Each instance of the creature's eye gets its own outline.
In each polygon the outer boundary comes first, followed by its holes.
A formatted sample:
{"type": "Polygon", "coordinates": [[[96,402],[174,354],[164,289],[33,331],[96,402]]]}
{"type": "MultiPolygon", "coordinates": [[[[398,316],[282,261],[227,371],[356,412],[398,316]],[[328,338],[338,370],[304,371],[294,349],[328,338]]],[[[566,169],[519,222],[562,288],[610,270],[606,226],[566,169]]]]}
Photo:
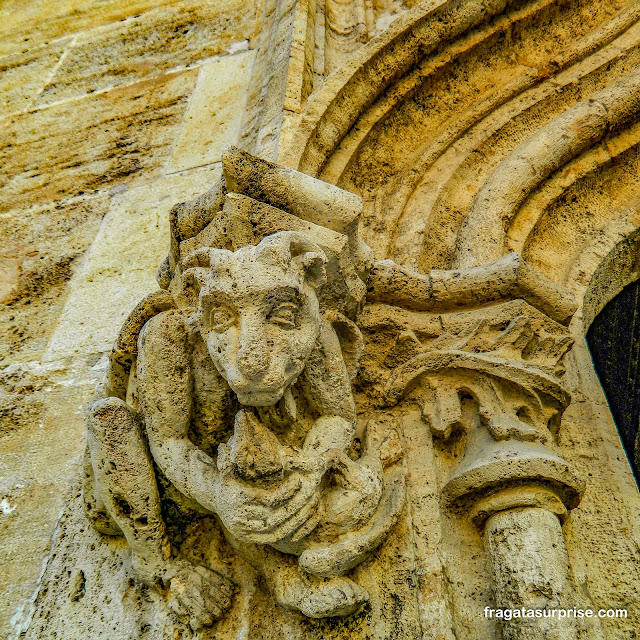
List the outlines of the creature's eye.
{"type": "Polygon", "coordinates": [[[208,321],[209,327],[217,332],[222,333],[235,323],[236,319],[236,313],[231,309],[224,306],[214,306],[209,310],[208,321]]]}
{"type": "Polygon", "coordinates": [[[298,308],[295,304],[287,302],[279,305],[272,310],[269,316],[269,321],[278,325],[283,328],[290,329],[295,328],[297,325],[298,308]]]}

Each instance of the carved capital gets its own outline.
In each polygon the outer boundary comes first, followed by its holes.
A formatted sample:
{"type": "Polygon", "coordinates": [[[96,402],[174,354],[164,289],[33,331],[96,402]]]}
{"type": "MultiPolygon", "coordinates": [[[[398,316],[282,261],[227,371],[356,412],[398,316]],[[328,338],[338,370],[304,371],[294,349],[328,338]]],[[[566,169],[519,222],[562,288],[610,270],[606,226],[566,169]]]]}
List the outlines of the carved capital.
{"type": "MultiPolygon", "coordinates": [[[[568,298],[563,293],[541,285],[537,289],[554,293],[546,298],[531,298],[529,303],[519,299],[491,304],[497,298],[513,295],[512,290],[501,290],[498,282],[493,288],[486,283],[480,300],[470,295],[467,300],[468,310],[439,314],[394,312],[398,330],[382,365],[390,369],[387,382],[381,390],[382,403],[390,407],[408,396],[421,404],[423,419],[434,436],[453,447],[464,446],[458,467],[444,483],[443,498],[452,506],[468,505],[474,519],[480,522],[501,503],[504,508],[560,502],[563,506],[555,511],[576,507],[584,490],[584,484],[567,463],[555,453],[555,444],[564,411],[572,399],[562,382],[565,356],[574,343],[566,328],[543,311],[568,298]],[[472,508],[473,502],[504,490],[510,492],[510,498],[498,499],[490,509],[486,503],[472,508]],[[521,487],[521,498],[515,499],[517,485],[521,487]],[[547,500],[541,496],[550,491],[554,497],[547,500]]],[[[462,271],[438,272],[440,302],[453,295],[459,308],[464,303],[460,281],[472,281],[471,275],[462,271]]],[[[528,271],[529,282],[537,280],[535,272],[528,271]]],[[[492,274],[498,267],[489,265],[485,270],[492,274]]],[[[368,319],[370,323],[376,318],[374,311],[368,319]]]]}

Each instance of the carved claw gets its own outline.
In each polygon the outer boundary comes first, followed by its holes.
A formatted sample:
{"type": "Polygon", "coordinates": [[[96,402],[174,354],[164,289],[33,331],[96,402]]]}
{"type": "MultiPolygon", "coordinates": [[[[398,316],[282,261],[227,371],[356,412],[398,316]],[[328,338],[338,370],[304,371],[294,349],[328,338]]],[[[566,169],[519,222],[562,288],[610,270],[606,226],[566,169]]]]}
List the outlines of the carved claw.
{"type": "Polygon", "coordinates": [[[365,589],[347,578],[342,578],[325,583],[321,583],[318,588],[309,591],[301,600],[299,606],[301,612],[308,617],[315,618],[338,616],[348,616],[359,610],[369,599],[369,594],[365,589]]]}
{"type": "Polygon", "coordinates": [[[209,626],[224,615],[231,605],[234,586],[232,582],[217,572],[209,570],[201,566],[185,565],[169,580],[169,607],[179,617],[185,619],[194,632],[204,627],[209,626]]]}
{"type": "Polygon", "coordinates": [[[318,508],[320,496],[319,487],[324,472],[304,474],[294,473],[283,481],[280,487],[273,489],[242,480],[233,473],[223,472],[215,489],[219,516],[227,529],[235,536],[244,541],[265,544],[276,544],[287,539],[312,519],[318,508]]]}
{"type": "Polygon", "coordinates": [[[275,594],[279,604],[287,609],[299,611],[306,616],[312,618],[319,618],[350,615],[358,611],[369,599],[369,594],[365,589],[348,578],[341,577],[326,581],[321,581],[312,578],[302,579],[289,584],[281,594],[275,594]]]}

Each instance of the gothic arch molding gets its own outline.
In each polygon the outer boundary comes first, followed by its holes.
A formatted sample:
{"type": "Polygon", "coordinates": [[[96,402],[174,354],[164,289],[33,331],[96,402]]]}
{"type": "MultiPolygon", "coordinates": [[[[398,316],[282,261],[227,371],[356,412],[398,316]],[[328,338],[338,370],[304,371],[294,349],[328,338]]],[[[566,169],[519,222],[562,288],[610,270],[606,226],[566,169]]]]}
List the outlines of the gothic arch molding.
{"type": "Polygon", "coordinates": [[[640,231],[638,227],[631,229],[630,221],[626,220],[616,225],[612,225],[611,232],[597,243],[592,243],[575,263],[575,270],[581,270],[584,278],[587,274],[588,264],[593,264],[587,286],[583,286],[580,295],[580,308],[574,319],[575,332],[586,334],[593,321],[603,308],[628,285],[640,278],[640,231]],[[609,249],[605,256],[600,255],[603,250],[609,249]],[[627,233],[623,236],[625,226],[627,233]],[[615,245],[609,246],[616,240],[615,245]]]}
{"type": "MultiPolygon", "coordinates": [[[[308,100],[281,155],[281,162],[361,194],[365,202],[364,235],[380,258],[389,257],[421,271],[460,264],[459,252],[474,243],[473,218],[484,221],[481,234],[499,237],[490,259],[512,250],[529,251],[547,209],[575,184],[604,171],[637,148],[638,88],[633,72],[640,62],[640,7],[631,2],[589,4],[593,20],[582,19],[587,6],[573,3],[571,13],[558,1],[516,2],[495,3],[461,2],[421,3],[395,21],[390,28],[365,45],[308,100]],[[484,197],[493,193],[491,175],[507,171],[518,146],[563,135],[562,124],[571,119],[571,109],[578,110],[602,111],[600,123],[594,131],[586,121],[568,123],[577,129],[572,149],[533,177],[529,191],[514,199],[509,223],[486,222],[484,197]],[[597,92],[616,91],[616,82],[627,87],[627,94],[621,99],[618,120],[592,101],[597,92]],[[523,52],[535,41],[540,50],[555,50],[528,56],[523,52]],[[494,77],[493,89],[479,94],[474,83],[485,86],[494,77]],[[490,70],[481,65],[485,58],[498,61],[490,70]],[[446,86],[447,104],[438,94],[438,86],[446,86]],[[569,36],[566,41],[557,41],[563,29],[569,36]]],[[[520,171],[530,171],[530,159],[524,159],[520,171]]],[[[538,151],[542,158],[549,151],[544,141],[538,151]]]]}

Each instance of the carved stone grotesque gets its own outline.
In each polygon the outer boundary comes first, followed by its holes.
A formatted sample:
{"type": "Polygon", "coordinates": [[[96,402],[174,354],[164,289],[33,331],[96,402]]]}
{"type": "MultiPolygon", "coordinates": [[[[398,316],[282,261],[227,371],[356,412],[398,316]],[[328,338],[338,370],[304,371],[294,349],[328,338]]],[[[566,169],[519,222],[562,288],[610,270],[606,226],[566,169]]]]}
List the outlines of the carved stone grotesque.
{"type": "MultiPolygon", "coordinates": [[[[574,603],[560,521],[578,504],[584,485],[558,453],[554,443],[569,396],[561,383],[564,356],[573,343],[565,330],[574,308],[565,292],[529,268],[516,253],[484,266],[456,271],[409,272],[390,261],[376,261],[357,233],[362,202],[356,195],[232,148],[225,154],[223,179],[210,192],[171,211],[171,252],[157,273],[161,290],[145,299],[128,318],[114,347],[104,394],[91,408],[84,494],[87,516],[98,531],[127,538],[136,578],[164,593],[172,610],[196,630],[220,618],[231,605],[235,587],[220,566],[197,566],[174,549],[162,505],[166,496],[186,512],[214,515],[231,547],[260,573],[277,604],[313,618],[354,614],[368,600],[368,592],[347,574],[381,546],[401,516],[405,500],[402,425],[390,414],[379,420],[370,417],[402,403],[419,403],[425,426],[441,444],[442,510],[468,516],[484,533],[498,606],[544,606],[574,603]],[[526,552],[526,535],[536,537],[543,552],[539,563],[526,552]],[[359,394],[366,398],[367,410],[357,403],[352,384],[358,374],[359,394]],[[549,586],[543,599],[535,597],[538,582],[549,586]]],[[[577,637],[570,627],[562,637],[577,637]]]]}
{"type": "MultiPolygon", "coordinates": [[[[103,533],[125,536],[131,548],[134,572],[141,581],[167,592],[171,607],[196,629],[220,617],[230,605],[234,586],[217,568],[195,566],[174,557],[161,510],[157,473],[185,503],[218,517],[227,539],[239,554],[262,573],[277,603],[313,618],[354,613],[368,598],[367,591],[344,575],[381,544],[403,510],[404,486],[398,445],[380,449],[384,438],[364,433],[361,451],[355,453],[356,409],[351,385],[363,343],[358,327],[337,308],[361,303],[365,286],[348,288],[357,278],[348,238],[324,228],[318,237],[332,252],[328,257],[311,232],[289,224],[293,229],[260,234],[245,245],[240,231],[219,239],[204,238],[198,247],[173,255],[168,289],[144,300],[128,321],[114,350],[106,396],[93,405],[89,425],[85,502],[90,521],[103,533]],[[331,305],[332,294],[340,304],[331,305]]],[[[216,224],[227,214],[248,224],[251,220],[237,205],[248,205],[268,214],[271,207],[245,197],[227,198],[216,224]]]]}

